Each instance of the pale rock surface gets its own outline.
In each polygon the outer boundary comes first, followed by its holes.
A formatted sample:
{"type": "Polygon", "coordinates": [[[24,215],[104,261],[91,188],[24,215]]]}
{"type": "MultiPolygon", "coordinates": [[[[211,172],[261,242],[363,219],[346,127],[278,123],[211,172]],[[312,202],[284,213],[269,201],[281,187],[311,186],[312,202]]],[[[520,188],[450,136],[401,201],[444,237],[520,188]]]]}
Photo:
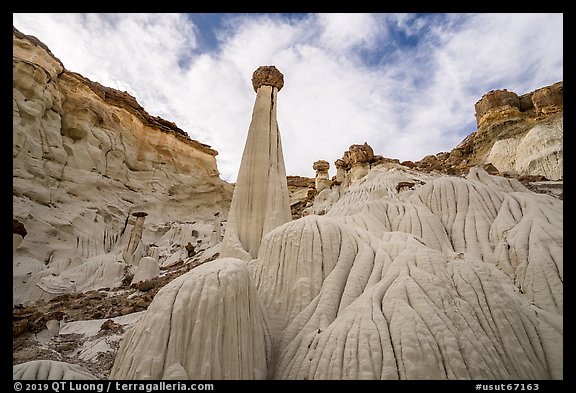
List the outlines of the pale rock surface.
{"type": "Polygon", "coordinates": [[[262,237],[271,230],[282,224],[291,220],[289,196],[281,140],[277,120],[277,92],[283,85],[283,75],[273,66],[262,66],[254,72],[253,79],[254,87],[257,93],[237,180],[234,191],[223,241],[222,256],[237,257],[244,260],[249,260],[257,257],[262,237]],[[271,83],[272,85],[260,83],[271,83]]]}
{"type": "Polygon", "coordinates": [[[25,236],[26,236],[27,232],[23,224],[17,220],[13,219],[13,253],[14,253],[21,243],[25,236]]]}
{"type": "Polygon", "coordinates": [[[19,364],[13,366],[13,380],[95,380],[98,379],[81,367],[77,365],[58,361],[46,360],[36,360],[19,364]]]}
{"type": "Polygon", "coordinates": [[[342,184],[347,185],[346,182],[346,172],[349,168],[349,166],[345,161],[341,159],[337,159],[335,162],[335,166],[337,171],[334,179],[333,179],[336,184],[342,184]]]}
{"type": "Polygon", "coordinates": [[[140,282],[149,280],[159,276],[160,274],[160,267],[157,259],[148,256],[142,258],[138,264],[137,268],[131,283],[134,284],[140,282]]]}
{"type": "Polygon", "coordinates": [[[111,378],[260,378],[289,379],[508,379],[534,380],[563,378],[563,202],[551,196],[531,192],[516,180],[490,175],[479,167],[472,168],[466,178],[420,173],[403,167],[382,165],[370,170],[365,176],[345,187],[337,186],[320,192],[315,203],[321,203],[323,215],[311,215],[280,225],[263,236],[258,257],[246,263],[237,259],[223,258],[194,269],[160,291],[143,319],[125,336],[111,378]],[[231,342],[234,354],[241,345],[251,358],[230,363],[220,348],[231,342]],[[228,290],[233,292],[220,307],[230,307],[217,314],[215,304],[228,290]],[[171,320],[170,329],[159,334],[152,329],[161,321],[171,320]],[[206,325],[205,332],[223,332],[215,337],[198,336],[196,331],[206,325]],[[227,326],[240,332],[236,339],[227,341],[227,326]],[[200,292],[199,287],[218,290],[200,292]],[[244,366],[253,371],[244,375],[244,366]],[[223,274],[230,269],[237,274],[223,274]]]}
{"type": "Polygon", "coordinates": [[[467,178],[425,175],[407,170],[374,169],[360,182],[354,184],[329,207],[325,216],[310,216],[282,225],[263,238],[260,256],[249,264],[269,321],[272,340],[273,378],[282,379],[563,379],[562,280],[562,200],[530,192],[517,181],[490,175],[478,168],[473,168],[467,178]],[[413,190],[396,187],[400,182],[412,182],[413,190]]]}
{"type": "Polygon", "coordinates": [[[561,117],[558,128],[553,125],[538,125],[531,129],[521,141],[516,152],[516,165],[517,171],[520,175],[527,174],[537,174],[545,176],[548,180],[559,180],[563,179],[563,122],[561,117]]]}
{"type": "Polygon", "coordinates": [[[55,336],[59,334],[60,330],[60,321],[52,319],[52,320],[47,321],[46,326],[47,331],[53,336],[55,336]]]}
{"type": "Polygon", "coordinates": [[[198,267],[172,281],[160,290],[138,323],[126,333],[120,346],[110,375],[111,379],[262,379],[267,378],[270,345],[265,313],[250,278],[250,272],[245,262],[235,258],[222,258],[198,267]]]}
{"type": "Polygon", "coordinates": [[[563,118],[559,117],[553,121],[536,125],[524,135],[509,138],[496,141],[485,161],[492,163],[499,171],[519,175],[527,175],[536,174],[545,176],[548,180],[558,180],[563,178],[563,118]]]}
{"type": "Polygon", "coordinates": [[[19,234],[13,234],[13,253],[14,253],[21,243],[23,239],[23,237],[19,234]]]}
{"type": "MultiPolygon", "coordinates": [[[[40,42],[13,30],[13,217],[25,225],[29,234],[22,240],[14,238],[13,277],[14,304],[44,300],[64,291],[115,285],[120,282],[124,274],[122,253],[126,250],[135,219],[129,215],[136,210],[148,212],[139,244],[132,259],[136,263],[144,256],[150,243],[159,244],[160,263],[171,252],[171,246],[164,237],[172,224],[184,217],[189,221],[177,225],[193,228],[206,223],[211,233],[213,211],[222,211],[224,221],[230,205],[233,187],[219,178],[215,157],[217,152],[209,147],[191,139],[174,124],[150,115],[129,94],[102,86],[64,68],[61,62],[40,42]],[[69,274],[57,278],[45,278],[52,275],[58,276],[69,268],[75,268],[76,278],[69,274]],[[61,287],[49,294],[37,285],[44,277],[44,288],[61,287]],[[95,274],[101,277],[95,280],[89,276],[95,274]],[[81,264],[91,265],[80,269],[81,264]]],[[[185,244],[193,239],[188,238],[177,244],[185,244]]]]}
{"type": "Polygon", "coordinates": [[[370,169],[370,164],[366,162],[358,162],[358,163],[352,166],[350,170],[350,182],[352,183],[362,178],[367,175],[370,169]]]}
{"type": "Polygon", "coordinates": [[[148,256],[157,260],[158,262],[159,258],[159,250],[157,245],[153,244],[148,246],[148,256]]]}
{"type": "Polygon", "coordinates": [[[313,168],[316,172],[315,181],[315,186],[318,193],[325,189],[330,187],[331,183],[328,171],[330,166],[328,162],[324,160],[319,160],[313,163],[313,168]]]}
{"type": "Polygon", "coordinates": [[[210,247],[216,246],[216,245],[222,241],[222,225],[219,212],[217,212],[214,216],[214,224],[212,232],[209,243],[210,247]]]}
{"type": "Polygon", "coordinates": [[[374,157],[374,153],[372,148],[366,143],[362,145],[351,145],[348,151],[349,155],[351,168],[350,169],[350,182],[356,181],[366,176],[370,168],[370,162],[374,157]]]}
{"type": "Polygon", "coordinates": [[[136,212],[131,215],[135,217],[135,221],[130,233],[130,237],[126,249],[123,254],[123,258],[126,263],[131,264],[137,264],[140,259],[135,259],[140,256],[137,254],[139,246],[141,245],[142,233],[144,228],[144,224],[145,218],[148,214],[144,212],[136,212]]]}
{"type": "MultiPolygon", "coordinates": [[[[81,292],[103,288],[112,288],[120,285],[125,273],[125,264],[116,261],[117,256],[113,254],[103,254],[105,255],[91,257],[82,263],[64,270],[57,275],[52,274],[44,276],[37,281],[36,285],[47,293],[54,294],[81,292]]],[[[20,294],[20,291],[15,292],[20,294]]]]}

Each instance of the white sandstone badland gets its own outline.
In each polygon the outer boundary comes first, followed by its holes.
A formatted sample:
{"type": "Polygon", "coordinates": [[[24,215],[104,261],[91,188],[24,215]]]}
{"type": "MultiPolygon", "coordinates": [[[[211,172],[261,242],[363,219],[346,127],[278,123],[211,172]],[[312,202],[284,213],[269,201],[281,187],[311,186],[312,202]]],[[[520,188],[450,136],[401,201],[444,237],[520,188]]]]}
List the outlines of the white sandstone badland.
{"type": "MultiPolygon", "coordinates": [[[[228,234],[227,252],[237,252],[241,259],[224,257],[200,266],[163,286],[139,321],[123,337],[110,378],[133,379],[563,379],[563,200],[531,192],[514,180],[493,176],[475,167],[466,178],[421,173],[393,163],[372,168],[366,163],[318,194],[309,216],[293,221],[284,212],[284,166],[275,112],[278,83],[267,76],[259,87],[245,151],[246,160],[234,218],[228,234]]],[[[146,255],[164,267],[185,258],[185,244],[207,244],[217,230],[214,210],[227,214],[226,191],[231,189],[217,177],[213,153],[172,134],[155,128],[122,106],[114,105],[90,88],[82,77],[68,72],[46,49],[15,33],[14,40],[14,187],[14,216],[26,226],[27,235],[14,238],[14,303],[43,299],[58,294],[119,285],[127,269],[136,272],[136,266],[123,261],[123,253],[130,248],[136,264],[146,255]],[[136,211],[148,212],[139,244],[129,246],[136,211]]],[[[75,366],[44,360],[13,366],[13,378],[52,379],[93,378],[75,366]]],[[[559,143],[563,135],[542,130],[525,135],[516,149],[532,157],[559,143]]],[[[536,168],[558,168],[558,162],[544,157],[536,168]]],[[[156,265],[144,257],[139,269],[156,272],[156,265]]],[[[521,167],[531,168],[530,160],[515,156],[521,167]]]]}
{"type": "Polygon", "coordinates": [[[368,170],[366,175],[351,179],[351,183],[321,190],[309,216],[277,226],[262,236],[256,258],[222,258],[195,269],[162,288],[142,318],[124,337],[110,378],[129,379],[187,378],[258,379],[515,379],[520,380],[563,379],[563,200],[530,191],[516,180],[490,175],[477,166],[465,178],[416,172],[397,164],[385,164],[368,170]]]}
{"type": "Polygon", "coordinates": [[[58,361],[46,360],[35,360],[28,362],[19,364],[13,366],[13,380],[96,380],[97,378],[90,374],[88,371],[77,365],[58,361]]]}
{"type": "Polygon", "coordinates": [[[27,304],[63,293],[118,286],[127,273],[134,273],[135,266],[149,251],[149,244],[157,244],[161,265],[176,251],[187,251],[183,248],[189,241],[208,243],[213,232],[214,212],[221,212],[221,219],[226,220],[232,194],[232,186],[219,178],[215,156],[217,152],[182,135],[175,125],[149,115],[128,94],[101,86],[65,69],[61,62],[37,41],[14,30],[13,50],[13,216],[26,226],[28,233],[24,239],[14,238],[13,277],[13,304],[27,304]],[[137,219],[130,214],[141,211],[148,213],[138,242],[130,243],[130,236],[137,219]],[[194,231],[199,232],[194,239],[190,234],[194,231]],[[126,254],[129,245],[131,254],[126,254]]]}
{"type": "Polygon", "coordinates": [[[492,147],[485,161],[490,162],[500,171],[521,175],[541,175],[551,180],[563,179],[563,115],[551,116],[550,120],[533,126],[527,133],[496,141],[492,147]]]}
{"type": "Polygon", "coordinates": [[[250,272],[245,262],[235,258],[221,258],[213,262],[206,263],[175,279],[160,290],[139,322],[127,332],[122,342],[110,375],[111,379],[262,379],[267,377],[270,345],[265,315],[250,277],[250,272]]]}
{"type": "Polygon", "coordinates": [[[218,259],[168,285],[157,295],[145,316],[125,338],[114,367],[112,378],[167,378],[173,375],[190,378],[360,379],[563,379],[563,326],[562,201],[550,196],[530,192],[517,181],[489,175],[481,169],[473,169],[467,178],[421,174],[407,169],[378,168],[350,186],[338,199],[323,216],[311,215],[279,226],[263,237],[258,258],[247,263],[234,259],[218,259]],[[400,181],[417,183],[414,190],[395,190],[400,181]],[[228,263],[235,273],[243,278],[235,278],[220,272],[228,263]],[[193,297],[184,286],[203,286],[193,297]],[[250,359],[229,362],[230,353],[250,359]],[[160,331],[154,328],[161,321],[173,321],[160,331]],[[228,329],[242,332],[229,339],[228,329]],[[237,354],[238,348],[259,348],[237,354]],[[171,342],[183,342],[186,352],[171,342]],[[210,310],[208,317],[197,309],[210,310]],[[218,307],[232,311],[214,311],[221,300],[218,307]],[[206,332],[199,338],[195,330],[206,332]]]}

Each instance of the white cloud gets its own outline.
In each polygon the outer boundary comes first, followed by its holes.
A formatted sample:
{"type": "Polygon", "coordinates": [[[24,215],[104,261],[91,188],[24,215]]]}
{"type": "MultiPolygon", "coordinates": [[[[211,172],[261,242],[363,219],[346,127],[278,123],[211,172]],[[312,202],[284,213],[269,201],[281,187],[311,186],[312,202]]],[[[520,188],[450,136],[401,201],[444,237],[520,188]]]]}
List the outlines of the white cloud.
{"type": "Polygon", "coordinates": [[[338,53],[345,52],[356,46],[365,46],[369,47],[375,44],[377,36],[386,32],[381,28],[373,14],[351,13],[332,13],[328,14],[317,14],[317,22],[320,26],[319,43],[324,47],[338,53]]]}
{"type": "Polygon", "coordinates": [[[35,35],[48,46],[67,68],[106,85],[129,91],[149,113],[174,122],[192,137],[215,148],[220,172],[227,181],[235,181],[240,162],[255,96],[251,83],[252,72],[260,65],[276,65],[285,76],[285,86],[279,94],[278,118],[288,174],[313,177],[312,163],[321,158],[333,163],[352,144],[367,142],[373,146],[375,153],[394,158],[417,160],[428,154],[449,150],[474,129],[474,103],[491,88],[506,88],[521,94],[562,79],[562,14],[513,14],[435,15],[428,17],[399,14],[324,14],[289,20],[275,15],[233,15],[216,34],[222,46],[202,54],[197,44],[201,32],[184,14],[14,14],[14,26],[26,34],[35,35]],[[394,37],[392,30],[413,40],[407,48],[388,41],[394,37]],[[360,55],[379,50],[381,61],[364,63],[360,55]]]}

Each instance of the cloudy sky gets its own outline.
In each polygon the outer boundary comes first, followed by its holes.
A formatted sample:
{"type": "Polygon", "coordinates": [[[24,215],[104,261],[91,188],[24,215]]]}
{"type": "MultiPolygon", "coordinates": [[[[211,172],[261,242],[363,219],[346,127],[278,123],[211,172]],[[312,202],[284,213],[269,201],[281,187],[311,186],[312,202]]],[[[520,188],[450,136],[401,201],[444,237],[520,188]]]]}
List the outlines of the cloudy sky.
{"type": "Polygon", "coordinates": [[[334,162],[350,145],[368,142],[377,154],[402,160],[418,160],[426,155],[450,150],[467,135],[475,130],[474,105],[488,90],[505,89],[521,94],[563,80],[563,14],[557,14],[252,14],[13,14],[13,25],[23,33],[35,36],[45,43],[66,68],[105,85],[130,93],[151,114],[174,122],[193,138],[218,150],[217,162],[222,177],[231,183],[236,180],[255,97],[251,82],[252,72],[261,65],[274,65],[284,74],[285,86],[278,94],[278,116],[287,174],[314,177],[313,162],[323,158],[331,163],[330,176],[335,174],[334,162]]]}

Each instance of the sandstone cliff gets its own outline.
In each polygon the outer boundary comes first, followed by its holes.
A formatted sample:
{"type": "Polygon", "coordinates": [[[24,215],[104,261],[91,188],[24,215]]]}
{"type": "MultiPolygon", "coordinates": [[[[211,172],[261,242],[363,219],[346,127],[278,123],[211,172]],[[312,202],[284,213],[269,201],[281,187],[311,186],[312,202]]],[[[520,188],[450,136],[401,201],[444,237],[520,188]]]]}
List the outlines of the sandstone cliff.
{"type": "Polygon", "coordinates": [[[47,47],[33,37],[26,36],[13,29],[13,216],[26,227],[27,235],[14,253],[14,303],[26,302],[60,293],[118,284],[118,273],[124,269],[118,262],[135,220],[130,213],[143,210],[148,214],[142,240],[143,250],[149,242],[163,246],[161,237],[178,223],[189,233],[195,229],[199,236],[170,239],[173,244],[193,240],[209,240],[215,211],[227,216],[233,187],[220,179],[215,157],[218,153],[208,146],[193,140],[173,123],[148,114],[129,94],[105,87],[66,69],[47,47]],[[53,277],[74,268],[74,273],[57,283],[53,277]],[[77,282],[79,275],[93,276],[98,271],[101,281],[86,277],[84,284],[77,282]],[[90,269],[81,274],[78,270],[90,265],[90,269]]]}
{"type": "Polygon", "coordinates": [[[563,81],[519,96],[513,92],[505,90],[496,90],[486,93],[475,105],[475,115],[478,128],[450,151],[427,156],[415,163],[403,162],[408,166],[428,171],[434,170],[449,174],[464,173],[472,166],[490,164],[492,169],[503,175],[511,177],[524,176],[541,176],[549,180],[561,180],[563,176],[563,81]]]}

